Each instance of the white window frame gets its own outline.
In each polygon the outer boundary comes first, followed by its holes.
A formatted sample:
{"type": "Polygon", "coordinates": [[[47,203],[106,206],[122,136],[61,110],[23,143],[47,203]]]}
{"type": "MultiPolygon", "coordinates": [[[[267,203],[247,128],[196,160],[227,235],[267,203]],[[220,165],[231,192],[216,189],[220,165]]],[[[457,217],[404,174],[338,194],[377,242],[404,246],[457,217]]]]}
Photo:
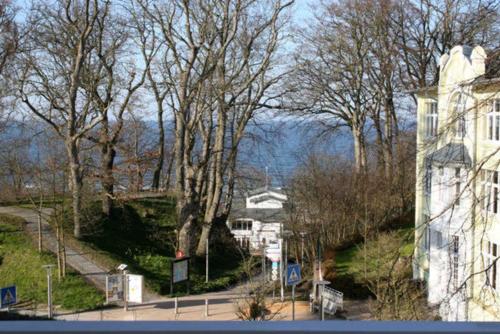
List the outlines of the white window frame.
{"type": "Polygon", "coordinates": [[[485,282],[486,286],[488,286],[495,290],[499,289],[499,283],[497,262],[499,249],[497,244],[483,239],[482,244],[482,253],[484,260],[485,282]]]}
{"type": "Polygon", "coordinates": [[[425,114],[425,134],[426,138],[431,138],[437,136],[438,124],[438,104],[435,100],[431,102],[426,102],[425,107],[426,107],[425,114]]]}
{"type": "Polygon", "coordinates": [[[453,108],[454,112],[454,117],[456,117],[455,124],[455,136],[460,139],[464,138],[467,134],[468,127],[466,115],[466,107],[465,100],[462,94],[459,94],[457,98],[455,99],[453,108]]]}
{"type": "Polygon", "coordinates": [[[490,110],[487,115],[487,140],[493,141],[497,142],[500,141],[500,99],[496,99],[492,101],[490,110]]]}
{"type": "Polygon", "coordinates": [[[482,169],[480,172],[481,185],[482,207],[483,211],[488,214],[493,214],[495,215],[500,213],[500,172],[492,170],[482,169]]]}

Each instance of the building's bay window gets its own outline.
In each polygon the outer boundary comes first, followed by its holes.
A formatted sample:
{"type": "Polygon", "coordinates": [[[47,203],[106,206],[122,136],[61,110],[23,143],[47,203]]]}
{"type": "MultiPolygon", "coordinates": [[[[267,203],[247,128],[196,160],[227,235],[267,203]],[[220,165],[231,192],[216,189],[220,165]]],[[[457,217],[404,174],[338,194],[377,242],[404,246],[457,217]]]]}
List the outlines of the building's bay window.
{"type": "Polygon", "coordinates": [[[428,102],[427,104],[426,102],[425,124],[425,133],[427,138],[434,137],[437,135],[438,123],[438,106],[437,102],[428,102]]]}
{"type": "Polygon", "coordinates": [[[481,180],[483,208],[486,212],[497,214],[499,209],[499,175],[498,171],[486,170],[481,170],[480,174],[481,180]]]}
{"type": "Polygon", "coordinates": [[[495,141],[500,141],[500,99],[497,99],[492,102],[492,105],[490,111],[487,115],[487,139],[495,141]]]}
{"type": "Polygon", "coordinates": [[[497,282],[497,264],[498,248],[497,244],[489,241],[483,240],[482,243],[482,254],[484,258],[484,270],[486,278],[485,284],[496,290],[498,285],[497,282]]]}

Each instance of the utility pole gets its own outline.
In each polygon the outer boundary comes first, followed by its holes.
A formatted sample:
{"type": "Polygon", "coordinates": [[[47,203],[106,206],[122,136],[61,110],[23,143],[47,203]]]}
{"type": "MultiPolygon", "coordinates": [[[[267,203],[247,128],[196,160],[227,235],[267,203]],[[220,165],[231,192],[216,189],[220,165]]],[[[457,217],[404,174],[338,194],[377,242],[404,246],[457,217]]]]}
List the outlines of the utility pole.
{"type": "Polygon", "coordinates": [[[47,277],[47,291],[48,311],[48,318],[52,320],[53,315],[52,296],[52,268],[56,266],[52,264],[48,264],[50,265],[45,265],[41,266],[45,269],[46,269],[47,277]]]}

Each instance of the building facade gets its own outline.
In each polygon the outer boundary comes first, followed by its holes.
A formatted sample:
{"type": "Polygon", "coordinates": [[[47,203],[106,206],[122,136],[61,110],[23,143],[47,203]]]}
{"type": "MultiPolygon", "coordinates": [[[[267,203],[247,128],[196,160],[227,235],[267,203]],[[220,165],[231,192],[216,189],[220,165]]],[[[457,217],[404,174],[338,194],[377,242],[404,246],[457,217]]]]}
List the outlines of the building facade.
{"type": "Polygon", "coordinates": [[[499,51],[486,54],[482,47],[457,46],[440,58],[439,82],[434,86],[416,91],[417,106],[417,156],[416,213],[414,278],[426,281],[428,290],[428,303],[437,307],[443,320],[454,321],[475,321],[500,320],[500,279],[497,274],[500,236],[499,177],[500,165],[500,72],[499,51]]]}
{"type": "Polygon", "coordinates": [[[277,188],[266,188],[268,187],[254,190],[248,194],[243,205],[234,207],[228,220],[227,224],[235,238],[242,248],[246,248],[252,251],[260,250],[264,245],[277,243],[280,233],[283,229],[283,223],[285,219],[285,211],[284,206],[286,205],[287,197],[281,189],[277,188]]]}

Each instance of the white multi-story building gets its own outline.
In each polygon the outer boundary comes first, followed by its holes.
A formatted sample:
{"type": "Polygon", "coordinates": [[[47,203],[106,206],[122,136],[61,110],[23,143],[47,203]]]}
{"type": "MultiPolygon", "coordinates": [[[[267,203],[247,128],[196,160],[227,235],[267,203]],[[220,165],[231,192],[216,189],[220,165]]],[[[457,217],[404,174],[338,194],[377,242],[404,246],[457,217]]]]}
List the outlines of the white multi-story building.
{"type": "Polygon", "coordinates": [[[258,250],[264,245],[278,242],[278,238],[283,229],[283,223],[285,219],[285,213],[284,206],[286,205],[287,197],[280,188],[266,188],[268,187],[255,190],[249,193],[246,198],[245,204],[240,207],[233,208],[227,224],[235,238],[239,243],[241,247],[251,250],[258,250]]]}
{"type": "Polygon", "coordinates": [[[499,190],[500,152],[500,71],[499,52],[494,52],[488,57],[481,47],[456,46],[450,52],[440,58],[439,84],[415,92],[418,101],[416,219],[414,277],[427,281],[429,303],[438,307],[442,319],[450,321],[479,320],[500,320],[500,281],[497,274],[498,244],[500,244],[499,190]]]}

